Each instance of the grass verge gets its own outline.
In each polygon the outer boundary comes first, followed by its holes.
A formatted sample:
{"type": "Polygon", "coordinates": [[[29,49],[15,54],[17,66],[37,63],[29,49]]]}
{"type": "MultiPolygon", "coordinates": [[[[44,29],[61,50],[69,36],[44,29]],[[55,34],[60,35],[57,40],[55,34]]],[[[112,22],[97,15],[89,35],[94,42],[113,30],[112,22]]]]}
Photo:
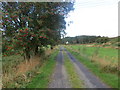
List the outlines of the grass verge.
{"type": "Polygon", "coordinates": [[[67,48],[69,52],[70,52],[81,62],[88,68],[89,68],[90,72],[91,71],[97,76],[104,82],[108,85],[113,88],[118,88],[118,76],[115,74],[104,72],[100,69],[99,65],[95,63],[90,61],[91,60],[85,60],[87,59],[82,56],[80,56],[80,54],[76,52],[75,52],[72,50],[67,48]]]}
{"type": "Polygon", "coordinates": [[[66,53],[67,52],[63,52],[64,56],[64,63],[66,70],[68,74],[68,78],[70,81],[73,89],[74,88],[83,88],[83,81],[81,80],[80,79],[76,71],[75,70],[75,69],[72,63],[69,59],[66,53]]]}
{"type": "Polygon", "coordinates": [[[47,59],[44,63],[44,65],[42,65],[42,66],[39,70],[39,74],[35,77],[34,77],[30,83],[25,87],[28,88],[47,88],[48,84],[49,84],[50,76],[52,73],[54,69],[55,65],[55,57],[57,56],[58,52],[59,51],[56,51],[52,53],[48,59],[48,61],[47,59]]]}

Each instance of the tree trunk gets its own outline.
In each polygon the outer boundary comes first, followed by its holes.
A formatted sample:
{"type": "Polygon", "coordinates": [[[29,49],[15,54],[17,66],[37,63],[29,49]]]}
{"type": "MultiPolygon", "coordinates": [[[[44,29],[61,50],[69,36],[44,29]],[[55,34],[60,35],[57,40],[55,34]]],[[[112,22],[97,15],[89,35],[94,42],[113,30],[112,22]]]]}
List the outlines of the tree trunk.
{"type": "Polygon", "coordinates": [[[24,58],[28,61],[30,61],[30,51],[29,47],[24,50],[25,55],[24,58]]]}
{"type": "Polygon", "coordinates": [[[35,55],[39,54],[38,53],[38,44],[35,48],[35,55]]]}
{"type": "Polygon", "coordinates": [[[30,56],[29,52],[26,52],[26,57],[27,61],[30,61],[30,56]]]}

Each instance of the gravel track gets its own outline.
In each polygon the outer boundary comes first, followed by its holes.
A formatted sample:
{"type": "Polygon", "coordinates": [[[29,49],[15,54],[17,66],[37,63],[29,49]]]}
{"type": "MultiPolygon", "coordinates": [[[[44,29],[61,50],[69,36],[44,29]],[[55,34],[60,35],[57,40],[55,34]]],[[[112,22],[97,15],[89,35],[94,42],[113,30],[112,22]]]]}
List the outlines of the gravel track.
{"type": "Polygon", "coordinates": [[[64,57],[62,52],[65,51],[67,54],[70,60],[73,64],[75,68],[75,71],[77,71],[77,73],[80,77],[80,78],[84,83],[84,88],[109,88],[107,85],[102,82],[101,81],[100,79],[91,72],[79,61],[69,52],[64,48],[62,47],[61,46],[60,51],[57,57],[56,62],[57,62],[56,65],[55,70],[52,76],[51,81],[49,85],[49,88],[71,88],[70,82],[69,82],[66,70],[64,66],[64,57]]]}
{"type": "Polygon", "coordinates": [[[69,83],[67,76],[66,70],[65,69],[63,63],[64,58],[62,52],[62,48],[60,48],[60,51],[57,57],[57,61],[56,59],[57,62],[55,70],[52,76],[52,80],[49,85],[49,88],[70,88],[71,86],[69,83]]]}

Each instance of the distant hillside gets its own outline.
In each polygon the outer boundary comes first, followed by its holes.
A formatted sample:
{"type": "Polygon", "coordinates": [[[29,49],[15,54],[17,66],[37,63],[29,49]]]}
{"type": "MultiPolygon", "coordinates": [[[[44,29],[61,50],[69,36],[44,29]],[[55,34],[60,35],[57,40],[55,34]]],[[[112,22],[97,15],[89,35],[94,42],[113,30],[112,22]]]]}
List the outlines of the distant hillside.
{"type": "Polygon", "coordinates": [[[82,36],[68,37],[63,38],[62,40],[62,44],[66,44],[66,42],[69,44],[88,44],[92,43],[101,44],[104,46],[116,46],[114,47],[120,46],[120,36],[118,37],[111,38],[107,37],[96,36],[92,36],[82,35],[82,36]]]}

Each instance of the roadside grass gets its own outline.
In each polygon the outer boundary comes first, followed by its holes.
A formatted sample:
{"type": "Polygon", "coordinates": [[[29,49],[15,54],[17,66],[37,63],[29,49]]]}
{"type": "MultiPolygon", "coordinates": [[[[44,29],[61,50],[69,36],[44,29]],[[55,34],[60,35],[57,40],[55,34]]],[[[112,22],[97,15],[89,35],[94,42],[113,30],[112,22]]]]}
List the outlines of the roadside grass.
{"type": "Polygon", "coordinates": [[[17,70],[17,65],[18,65],[22,62],[24,61],[23,57],[20,56],[22,55],[10,55],[12,56],[2,57],[2,75],[3,73],[2,79],[3,87],[7,87],[6,88],[8,87],[12,87],[12,84],[11,84],[13,81],[14,76],[15,78],[15,73],[17,70]],[[11,83],[10,84],[10,82],[11,82],[11,83]]]}
{"type": "Polygon", "coordinates": [[[26,84],[26,88],[47,88],[49,83],[51,74],[52,74],[56,63],[55,62],[55,57],[57,56],[58,52],[59,51],[57,51],[53,52],[49,57],[48,60],[46,60],[42,66],[43,67],[40,67],[39,71],[38,69],[39,74],[35,77],[33,78],[31,82],[27,85],[26,84]]]}
{"type": "Polygon", "coordinates": [[[108,48],[100,47],[88,47],[85,45],[71,45],[66,48],[68,48],[72,50],[77,52],[78,53],[82,56],[86,58],[92,60],[90,61],[98,63],[102,70],[110,73],[118,74],[119,67],[118,64],[118,51],[119,49],[108,48]]]}
{"type": "Polygon", "coordinates": [[[47,63],[53,53],[57,51],[57,47],[55,47],[52,51],[50,48],[46,49],[46,50],[43,56],[42,54],[31,58],[30,62],[26,62],[26,60],[24,60],[23,56],[19,55],[21,54],[7,56],[3,57],[2,58],[2,84],[3,84],[2,87],[5,88],[25,88],[28,83],[30,83],[33,78],[39,74],[38,70],[43,66],[44,66],[45,63],[47,63]]]}
{"type": "Polygon", "coordinates": [[[3,57],[2,62],[2,75],[3,73],[2,80],[3,88],[18,88],[22,87],[23,88],[25,84],[29,82],[32,77],[37,74],[37,71],[36,71],[39,67],[40,69],[41,64],[40,59],[41,59],[40,57],[36,57],[31,59],[30,62],[26,62],[26,60],[24,60],[24,59],[19,53],[18,55],[14,55],[3,57]]]}
{"type": "Polygon", "coordinates": [[[3,74],[8,73],[10,73],[12,71],[14,71],[10,69],[12,68],[16,68],[16,66],[20,64],[20,63],[24,61],[23,57],[20,55],[10,55],[12,56],[2,57],[2,62],[3,70],[3,74]]]}
{"type": "Polygon", "coordinates": [[[110,87],[114,88],[118,88],[118,75],[117,74],[109,73],[104,71],[100,68],[99,63],[91,62],[91,60],[90,59],[86,59],[86,58],[80,55],[80,53],[74,51],[74,49],[70,49],[68,45],[67,47],[66,47],[68,51],[69,51],[80,61],[91,71],[97,76],[104,82],[110,86],[110,87]]]}
{"type": "Polygon", "coordinates": [[[66,53],[67,52],[63,52],[64,56],[64,63],[66,70],[68,74],[68,78],[70,81],[73,89],[74,88],[83,88],[83,81],[81,80],[80,79],[76,71],[75,72],[75,68],[71,61],[69,59],[66,53]]]}

